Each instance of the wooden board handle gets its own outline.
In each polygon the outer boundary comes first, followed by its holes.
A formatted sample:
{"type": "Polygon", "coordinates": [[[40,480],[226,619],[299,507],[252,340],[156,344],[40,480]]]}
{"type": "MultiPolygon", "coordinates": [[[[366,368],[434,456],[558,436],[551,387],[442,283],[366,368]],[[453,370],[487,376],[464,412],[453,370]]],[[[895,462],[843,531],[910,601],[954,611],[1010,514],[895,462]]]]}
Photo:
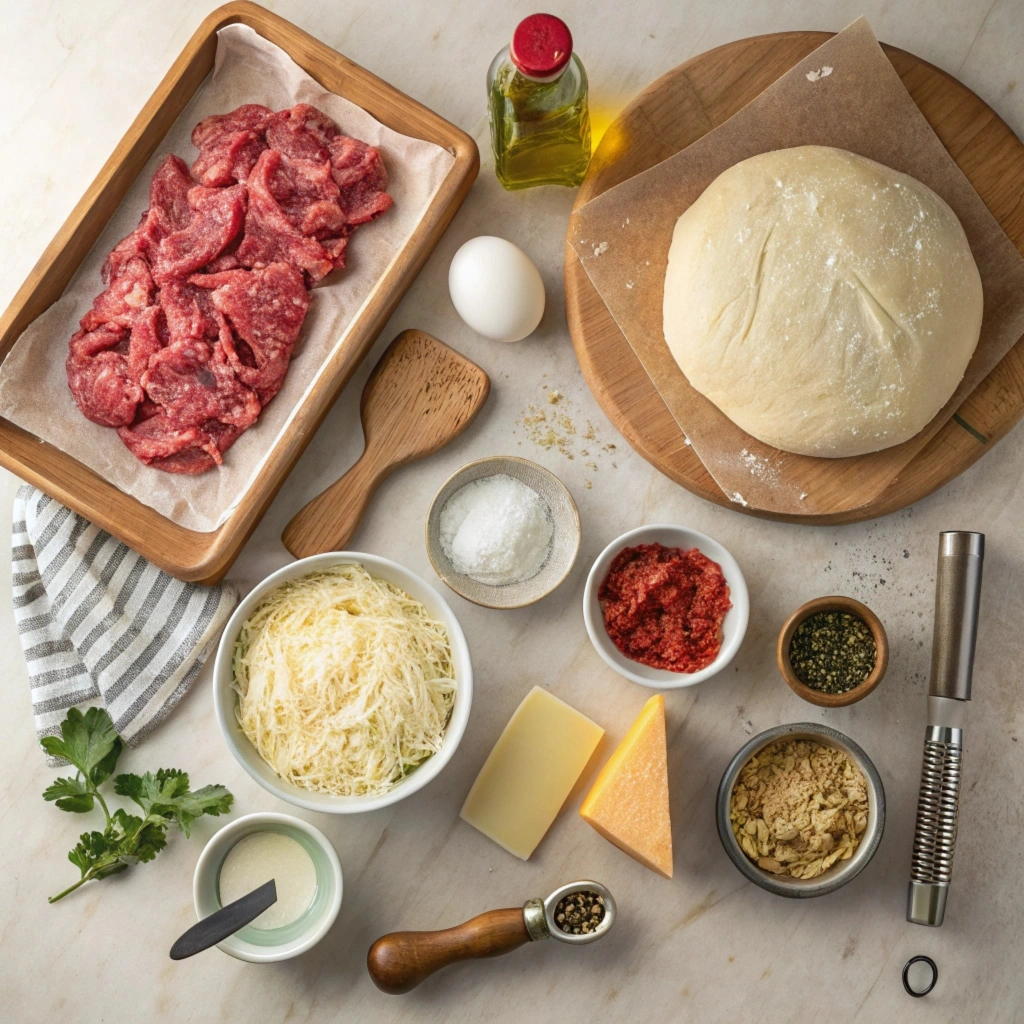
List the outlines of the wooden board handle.
{"type": "Polygon", "coordinates": [[[371,499],[383,480],[394,467],[379,467],[367,450],[343,476],[300,510],[288,524],[282,536],[282,541],[295,558],[302,558],[325,551],[342,551],[355,533],[371,499]]]}
{"type": "Polygon", "coordinates": [[[436,931],[390,933],[376,940],[368,952],[367,967],[372,980],[383,991],[390,994],[400,994],[410,991],[435,972],[458,961],[503,955],[530,941],[521,907],[489,911],[453,928],[436,931]]]}

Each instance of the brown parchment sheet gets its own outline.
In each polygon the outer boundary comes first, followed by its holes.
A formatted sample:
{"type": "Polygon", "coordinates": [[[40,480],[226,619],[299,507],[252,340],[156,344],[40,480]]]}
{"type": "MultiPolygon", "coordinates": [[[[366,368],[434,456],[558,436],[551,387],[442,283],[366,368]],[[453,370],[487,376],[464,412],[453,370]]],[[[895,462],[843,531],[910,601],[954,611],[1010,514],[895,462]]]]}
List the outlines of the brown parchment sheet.
{"type": "Polygon", "coordinates": [[[244,25],[230,25],[219,31],[214,69],[156,149],[59,300],[26,328],[0,367],[0,415],[68,453],[121,489],[182,527],[206,533],[217,529],[237,506],[318,377],[333,350],[349,342],[348,330],[421,220],[434,194],[454,164],[454,155],[440,146],[395,132],[346,99],[326,91],[279,48],[244,25]],[[77,409],[68,387],[65,368],[69,339],[103,287],[99,270],[111,248],[134,228],[148,204],[149,184],[155,169],[169,152],[191,164],[197,154],[189,139],[195,123],[210,114],[227,112],[244,103],[261,103],[276,110],[307,102],[329,114],[344,132],[377,147],[387,168],[394,206],[374,222],[359,227],[349,244],[346,269],[332,272],[312,290],[309,309],[282,389],[248,431],[225,453],[224,465],[197,476],[174,475],[145,466],[130,453],[113,430],[90,422],[77,409]]]}
{"type": "Polygon", "coordinates": [[[879,45],[863,17],[819,47],[727,121],[679,153],[615,187],[581,207],[570,222],[568,239],[596,288],[691,445],[724,493],[734,502],[771,513],[810,515],[853,510],[872,500],[922,448],[1024,334],[1024,261],[929,125],[879,45]],[[763,152],[809,144],[826,145],[858,153],[917,178],[938,193],[953,209],[963,226],[983,281],[984,311],[980,339],[964,377],[950,401],[920,434],[897,446],[864,456],[830,459],[786,453],[754,439],[693,388],[672,357],[663,336],[663,289],[669,248],[676,220],[718,175],[737,162],[763,152]]]}

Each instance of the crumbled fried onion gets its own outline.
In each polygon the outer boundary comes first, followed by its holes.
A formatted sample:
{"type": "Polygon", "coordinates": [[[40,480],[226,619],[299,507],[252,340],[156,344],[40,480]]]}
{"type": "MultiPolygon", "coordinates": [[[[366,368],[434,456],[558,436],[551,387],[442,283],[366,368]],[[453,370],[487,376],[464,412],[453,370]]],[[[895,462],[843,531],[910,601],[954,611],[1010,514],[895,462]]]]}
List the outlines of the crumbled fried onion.
{"type": "Polygon", "coordinates": [[[790,739],[775,741],[756,753],[741,770],[731,796],[730,816],[733,832],[746,855],[762,869],[780,875],[808,879],[818,876],[838,861],[850,859],[867,825],[868,811],[867,783],[862,773],[843,751],[811,741],[790,739]]]}

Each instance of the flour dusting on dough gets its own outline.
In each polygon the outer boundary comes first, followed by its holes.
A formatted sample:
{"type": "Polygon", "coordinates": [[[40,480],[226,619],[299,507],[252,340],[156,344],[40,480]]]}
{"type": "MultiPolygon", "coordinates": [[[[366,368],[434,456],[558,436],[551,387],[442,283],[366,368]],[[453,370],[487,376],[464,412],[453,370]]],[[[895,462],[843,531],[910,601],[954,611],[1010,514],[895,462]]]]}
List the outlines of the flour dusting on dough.
{"type": "MultiPolygon", "coordinates": [[[[980,277],[961,225],[943,200],[918,181],[855,154],[825,147],[808,146],[764,153],[734,165],[715,180],[676,222],[668,260],[663,301],[663,328],[669,350],[692,386],[750,435],[775,448],[804,455],[831,458],[859,455],[891,447],[917,434],[946,403],[962,377],[980,335],[983,301],[980,277]]],[[[775,458],[762,466],[746,451],[742,457],[745,468],[767,482],[775,458]]]]}
{"type": "Polygon", "coordinates": [[[740,458],[744,465],[753,476],[762,481],[773,484],[777,482],[779,475],[778,468],[767,459],[744,448],[740,450],[740,458]]]}

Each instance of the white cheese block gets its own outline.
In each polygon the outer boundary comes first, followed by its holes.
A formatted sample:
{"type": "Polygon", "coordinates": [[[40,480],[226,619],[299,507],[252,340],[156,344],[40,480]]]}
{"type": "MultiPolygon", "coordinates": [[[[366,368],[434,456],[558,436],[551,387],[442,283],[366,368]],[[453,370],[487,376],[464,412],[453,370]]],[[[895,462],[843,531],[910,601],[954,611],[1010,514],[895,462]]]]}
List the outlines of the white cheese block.
{"type": "Polygon", "coordinates": [[[512,854],[524,860],[528,859],[551,825],[604,734],[604,730],[579,712],[540,687],[534,687],[515,711],[477,776],[461,811],[462,818],[512,854]]]}

